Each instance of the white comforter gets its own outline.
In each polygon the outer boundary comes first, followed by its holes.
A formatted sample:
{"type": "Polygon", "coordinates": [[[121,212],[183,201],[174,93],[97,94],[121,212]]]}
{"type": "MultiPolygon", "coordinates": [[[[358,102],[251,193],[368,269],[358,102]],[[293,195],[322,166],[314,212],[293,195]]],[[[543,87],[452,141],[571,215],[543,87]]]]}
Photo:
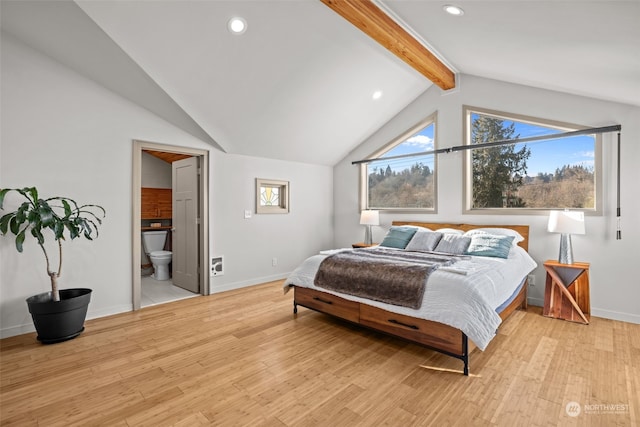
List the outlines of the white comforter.
{"type": "Polygon", "coordinates": [[[345,299],[363,303],[396,313],[443,323],[463,331],[481,350],[485,349],[494,336],[502,320],[495,310],[512,295],[525,276],[529,274],[537,265],[525,250],[519,247],[513,247],[510,251],[508,259],[472,256],[451,266],[438,269],[429,276],[422,305],[418,310],[405,307],[388,304],[328,290],[314,286],[314,277],[321,262],[332,250],[307,258],[287,279],[284,284],[285,293],[289,290],[291,285],[310,288],[336,295],[345,299]]]}

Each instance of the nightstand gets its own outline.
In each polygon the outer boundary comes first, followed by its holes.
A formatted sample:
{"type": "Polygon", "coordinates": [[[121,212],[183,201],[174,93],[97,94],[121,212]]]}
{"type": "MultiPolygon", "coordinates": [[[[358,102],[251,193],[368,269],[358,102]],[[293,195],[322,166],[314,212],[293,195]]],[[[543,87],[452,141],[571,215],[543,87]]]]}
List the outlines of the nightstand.
{"type": "Polygon", "coordinates": [[[544,263],[544,267],[546,271],[546,280],[543,313],[544,316],[556,318],[585,324],[589,324],[590,316],[589,273],[589,263],[584,263],[562,264],[557,261],[549,260],[544,263]]]}
{"type": "Polygon", "coordinates": [[[368,244],[367,244],[363,242],[359,242],[357,243],[353,243],[352,246],[354,248],[365,248],[378,245],[378,243],[368,244]]]}

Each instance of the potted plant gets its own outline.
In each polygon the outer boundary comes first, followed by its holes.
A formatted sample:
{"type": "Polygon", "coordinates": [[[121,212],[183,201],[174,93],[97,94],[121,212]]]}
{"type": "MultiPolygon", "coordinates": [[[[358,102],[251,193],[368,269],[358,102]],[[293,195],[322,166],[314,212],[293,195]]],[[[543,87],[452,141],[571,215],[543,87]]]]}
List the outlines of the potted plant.
{"type": "Polygon", "coordinates": [[[62,268],[62,242],[67,237],[71,240],[82,237],[92,240],[98,236],[98,227],[105,215],[105,209],[98,205],[80,205],[68,197],[55,197],[40,199],[36,187],[28,187],[20,189],[0,189],[0,209],[2,209],[6,194],[13,192],[19,193],[26,199],[17,209],[0,217],[0,233],[5,236],[9,233],[15,236],[15,246],[18,252],[23,252],[23,243],[28,235],[32,236],[42,250],[46,261],[47,274],[51,282],[51,291],[29,297],[27,303],[38,335],[37,339],[44,343],[53,343],[75,338],[84,330],[84,323],[92,289],[87,288],[69,289],[58,289],[58,281],[62,268]],[[52,269],[52,261],[45,245],[50,237],[57,243],[58,261],[56,270],[52,269]]]}

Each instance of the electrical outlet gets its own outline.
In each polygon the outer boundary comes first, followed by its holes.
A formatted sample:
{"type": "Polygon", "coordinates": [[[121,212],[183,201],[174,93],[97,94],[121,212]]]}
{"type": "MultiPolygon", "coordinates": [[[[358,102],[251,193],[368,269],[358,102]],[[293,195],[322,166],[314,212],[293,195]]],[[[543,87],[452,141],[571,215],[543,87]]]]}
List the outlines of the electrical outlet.
{"type": "Polygon", "coordinates": [[[535,287],[535,276],[533,275],[529,275],[528,278],[528,283],[530,287],[535,287]]]}
{"type": "Polygon", "coordinates": [[[272,260],[272,266],[275,267],[278,265],[278,259],[275,257],[273,257],[272,260]]]}
{"type": "Polygon", "coordinates": [[[250,210],[244,210],[244,218],[247,219],[251,219],[252,215],[252,211],[250,210]]]}

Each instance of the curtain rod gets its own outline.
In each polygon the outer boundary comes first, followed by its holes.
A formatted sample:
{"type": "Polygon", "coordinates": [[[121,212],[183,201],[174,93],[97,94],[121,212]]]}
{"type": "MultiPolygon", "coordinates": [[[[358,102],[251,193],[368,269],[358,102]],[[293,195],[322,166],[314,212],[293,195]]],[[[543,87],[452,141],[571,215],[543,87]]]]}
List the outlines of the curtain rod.
{"type": "Polygon", "coordinates": [[[621,159],[621,135],[618,131],[617,138],[617,204],[616,215],[617,219],[616,230],[616,240],[622,240],[621,225],[621,216],[620,193],[621,159]]]}
{"type": "Polygon", "coordinates": [[[462,145],[434,150],[380,158],[359,160],[351,162],[353,165],[360,164],[411,157],[433,154],[437,154],[454,152],[472,149],[484,148],[505,145],[544,140],[556,139],[587,134],[596,134],[614,132],[616,131],[621,132],[621,125],[613,125],[609,126],[583,129],[556,134],[536,136],[519,139],[504,140],[492,142],[469,145],[462,145]]]}

